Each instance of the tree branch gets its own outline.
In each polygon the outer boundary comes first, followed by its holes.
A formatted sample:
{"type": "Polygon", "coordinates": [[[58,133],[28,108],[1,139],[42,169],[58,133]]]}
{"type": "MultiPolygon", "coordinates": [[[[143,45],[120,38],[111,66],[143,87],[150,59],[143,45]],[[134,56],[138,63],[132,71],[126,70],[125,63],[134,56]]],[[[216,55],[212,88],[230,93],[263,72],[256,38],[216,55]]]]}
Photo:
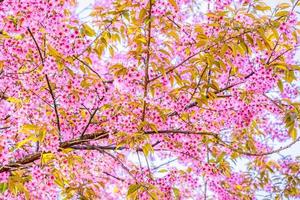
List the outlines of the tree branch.
{"type": "Polygon", "coordinates": [[[95,115],[98,110],[98,109],[97,107],[91,115],[88,122],[83,131],[81,134],[81,139],[83,137],[91,123],[95,115]]]}
{"type": "MultiPolygon", "coordinates": [[[[183,61],[173,67],[172,67],[167,70],[166,69],[166,74],[168,74],[172,72],[184,64],[192,58],[199,54],[199,53],[204,52],[218,45],[219,43],[217,42],[205,48],[200,50],[184,59],[183,61]]],[[[247,30],[249,31],[244,31],[244,32],[235,36],[232,36],[223,41],[223,43],[225,43],[229,41],[230,40],[240,37],[245,34],[252,32],[253,31],[247,30]]],[[[160,74],[162,75],[159,75],[149,80],[149,82],[152,82],[162,77],[164,75],[160,74]]]]}
{"type": "Polygon", "coordinates": [[[58,130],[59,136],[59,141],[62,142],[61,131],[60,122],[59,115],[58,111],[55,97],[52,89],[50,83],[49,79],[47,74],[45,75],[47,83],[51,97],[52,97],[54,109],[56,117],[56,122],[58,130]]]}
{"type": "Polygon", "coordinates": [[[31,36],[34,42],[39,54],[42,64],[44,65],[44,58],[43,58],[41,50],[32,32],[31,31],[31,30],[28,26],[27,29],[31,36]]]}
{"type": "MultiPolygon", "coordinates": [[[[0,166],[0,173],[2,172],[6,172],[21,168],[22,167],[27,164],[32,163],[37,160],[41,158],[42,153],[47,153],[45,152],[40,151],[33,154],[28,155],[23,158],[16,161],[17,162],[12,162],[9,164],[2,166],[0,166]]],[[[108,133],[104,131],[102,132],[95,133],[93,134],[85,135],[81,138],[79,138],[67,141],[61,143],[59,147],[60,149],[71,148],[75,145],[81,144],[85,142],[93,141],[105,138],[108,136],[108,133]]]]}

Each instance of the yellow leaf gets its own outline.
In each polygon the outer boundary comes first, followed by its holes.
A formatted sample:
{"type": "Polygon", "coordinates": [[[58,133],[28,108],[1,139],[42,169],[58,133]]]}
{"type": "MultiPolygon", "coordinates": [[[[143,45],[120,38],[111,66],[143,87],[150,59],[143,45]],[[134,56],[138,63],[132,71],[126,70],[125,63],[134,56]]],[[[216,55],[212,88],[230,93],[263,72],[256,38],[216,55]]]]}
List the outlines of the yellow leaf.
{"type": "Polygon", "coordinates": [[[85,57],[84,60],[88,65],[92,65],[93,64],[91,58],[89,57],[85,57]]]}
{"type": "Polygon", "coordinates": [[[142,22],[144,20],[144,16],[145,17],[147,12],[146,9],[142,8],[139,14],[139,18],[142,22]]]}
{"type": "Polygon", "coordinates": [[[176,200],[179,199],[180,199],[180,193],[179,189],[175,188],[173,188],[173,192],[176,199],[176,200]]]}
{"type": "Polygon", "coordinates": [[[54,157],[54,154],[50,153],[43,153],[41,157],[42,166],[43,165],[44,165],[48,163],[50,162],[48,161],[52,161],[50,160],[54,159],[55,155],[54,157]]]}
{"type": "Polygon", "coordinates": [[[282,3],[276,6],[281,9],[285,9],[290,7],[290,4],[288,3],[282,3]]]}
{"type": "Polygon", "coordinates": [[[139,41],[145,44],[147,43],[147,40],[143,37],[141,37],[136,40],[139,41]]]}
{"type": "Polygon", "coordinates": [[[130,198],[135,199],[134,197],[136,197],[137,193],[137,191],[142,187],[138,184],[133,184],[131,185],[130,185],[127,193],[127,197],[132,197],[130,198]]]}
{"type": "Polygon", "coordinates": [[[49,54],[52,56],[56,57],[60,57],[60,53],[54,48],[50,45],[46,46],[48,47],[49,54]]]}
{"type": "Polygon", "coordinates": [[[203,28],[201,27],[203,26],[197,25],[196,24],[195,31],[201,34],[205,33],[204,32],[203,28]]]}
{"type": "Polygon", "coordinates": [[[255,9],[262,11],[272,10],[271,9],[271,7],[266,5],[267,4],[263,3],[258,5],[257,6],[256,4],[255,9]]]}
{"type": "Polygon", "coordinates": [[[278,17],[288,16],[289,15],[289,11],[280,11],[278,12],[277,12],[275,16],[278,17]]]}
{"type": "Polygon", "coordinates": [[[168,34],[174,38],[175,40],[179,40],[179,36],[178,36],[177,32],[173,31],[170,31],[168,34]]]}
{"type": "Polygon", "coordinates": [[[64,69],[64,67],[63,63],[59,62],[57,62],[57,67],[60,72],[64,69]]]}
{"type": "Polygon", "coordinates": [[[119,189],[116,185],[113,190],[114,193],[118,193],[119,191],[119,189]]]}
{"type": "Polygon", "coordinates": [[[20,148],[26,144],[32,141],[30,138],[28,138],[26,139],[21,141],[16,144],[16,147],[17,149],[20,148]]]}
{"type": "Polygon", "coordinates": [[[110,56],[113,57],[114,55],[114,49],[110,46],[109,48],[110,56]]]}
{"type": "Polygon", "coordinates": [[[89,25],[85,24],[82,25],[82,30],[85,35],[92,37],[96,35],[96,33],[89,25]]]}
{"type": "Polygon", "coordinates": [[[39,138],[39,142],[43,142],[46,136],[47,131],[46,128],[43,128],[39,131],[38,140],[39,138]]]}
{"type": "Polygon", "coordinates": [[[146,144],[142,147],[142,149],[146,157],[151,153],[154,153],[154,150],[151,144],[148,143],[146,144]]]}
{"type": "Polygon", "coordinates": [[[283,88],[284,90],[283,85],[283,84],[281,80],[279,79],[277,83],[278,89],[279,87],[280,92],[283,92],[283,88]]]}
{"type": "Polygon", "coordinates": [[[175,9],[179,9],[178,8],[176,0],[169,0],[169,2],[175,9]]]}
{"type": "Polygon", "coordinates": [[[19,104],[17,103],[21,103],[21,100],[14,97],[8,97],[7,100],[8,101],[12,103],[19,104]]]}
{"type": "Polygon", "coordinates": [[[295,141],[297,138],[297,130],[293,127],[292,126],[289,130],[289,134],[291,138],[295,141]]]}
{"type": "Polygon", "coordinates": [[[241,190],[242,190],[243,187],[240,185],[236,185],[236,189],[241,190]]]}

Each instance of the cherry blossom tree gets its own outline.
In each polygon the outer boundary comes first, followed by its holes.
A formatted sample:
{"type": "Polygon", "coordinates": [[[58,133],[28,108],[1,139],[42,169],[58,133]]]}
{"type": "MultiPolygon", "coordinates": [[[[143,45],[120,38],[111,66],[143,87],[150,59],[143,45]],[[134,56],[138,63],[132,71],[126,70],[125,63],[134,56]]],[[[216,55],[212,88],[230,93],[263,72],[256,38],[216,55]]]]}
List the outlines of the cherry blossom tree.
{"type": "Polygon", "coordinates": [[[0,199],[103,199],[107,200],[126,199],[154,200],[159,199],[200,199],[245,200],[259,199],[261,194],[267,199],[300,198],[300,169],[299,156],[280,156],[281,152],[293,146],[300,140],[297,134],[300,116],[299,91],[299,67],[296,56],[300,31],[296,12],[300,4],[298,0],[279,4],[274,8],[259,0],[96,0],[89,17],[82,20],[76,13],[77,7],[75,0],[1,0],[0,8],[0,199]],[[246,167],[240,167],[237,163],[242,161],[246,167]]]}

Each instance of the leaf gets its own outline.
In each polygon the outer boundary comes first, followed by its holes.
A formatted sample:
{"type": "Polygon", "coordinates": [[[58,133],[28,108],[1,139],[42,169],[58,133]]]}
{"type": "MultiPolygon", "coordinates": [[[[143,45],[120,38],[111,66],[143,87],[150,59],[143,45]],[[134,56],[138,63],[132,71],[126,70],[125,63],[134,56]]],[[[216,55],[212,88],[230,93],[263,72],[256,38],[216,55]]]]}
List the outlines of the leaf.
{"type": "Polygon", "coordinates": [[[21,100],[17,98],[13,97],[9,97],[8,96],[7,101],[12,103],[17,104],[21,103],[21,100]]]}
{"type": "Polygon", "coordinates": [[[156,124],[152,123],[149,123],[150,128],[157,133],[158,133],[158,130],[156,124]]]}
{"type": "Polygon", "coordinates": [[[110,45],[109,50],[110,56],[113,57],[114,55],[114,50],[110,45]]]}
{"type": "Polygon", "coordinates": [[[296,128],[292,127],[289,129],[289,134],[291,138],[295,141],[297,138],[297,132],[296,128]]]}
{"type": "Polygon", "coordinates": [[[82,25],[82,30],[85,35],[92,37],[96,35],[96,33],[89,25],[85,24],[82,25]]]}
{"type": "Polygon", "coordinates": [[[64,181],[62,179],[58,178],[57,177],[54,181],[56,184],[62,188],[64,188],[64,181]]]}
{"type": "Polygon", "coordinates": [[[157,195],[155,191],[151,191],[149,192],[151,199],[152,200],[159,200],[157,195]]]}
{"type": "Polygon", "coordinates": [[[157,172],[161,173],[165,173],[169,171],[165,169],[161,169],[157,172]]]}
{"type": "Polygon", "coordinates": [[[176,9],[178,9],[178,6],[176,0],[168,0],[171,5],[176,9]]]}
{"type": "Polygon", "coordinates": [[[146,44],[147,44],[147,41],[145,37],[141,37],[136,40],[143,43],[146,44]]]}
{"type": "Polygon", "coordinates": [[[134,196],[136,196],[137,192],[140,188],[141,186],[138,184],[133,184],[129,186],[127,194],[127,197],[134,196]]]}
{"type": "Polygon", "coordinates": [[[275,16],[277,17],[281,17],[288,16],[289,15],[289,11],[281,11],[277,12],[275,16]]]}
{"type": "Polygon", "coordinates": [[[41,161],[42,165],[44,165],[48,163],[53,159],[54,159],[55,155],[54,157],[54,154],[50,153],[43,153],[41,157],[41,161]]]}
{"type": "Polygon", "coordinates": [[[223,152],[217,157],[216,162],[220,163],[218,162],[222,162],[226,154],[227,153],[223,152]]]}
{"type": "Polygon", "coordinates": [[[54,48],[50,45],[46,46],[48,47],[49,55],[54,56],[52,57],[60,58],[61,56],[61,54],[54,48]]]}
{"type": "Polygon", "coordinates": [[[0,193],[2,193],[6,191],[8,187],[7,188],[7,183],[0,183],[0,193]]]}
{"type": "Polygon", "coordinates": [[[235,187],[237,188],[235,189],[242,190],[243,187],[240,185],[236,185],[235,187]]]}
{"type": "Polygon", "coordinates": [[[255,8],[256,9],[260,11],[264,11],[271,10],[271,7],[266,5],[267,4],[261,3],[263,4],[256,5],[255,8]]]}
{"type": "Polygon", "coordinates": [[[282,3],[276,6],[279,8],[282,9],[290,8],[288,7],[292,6],[288,3],[282,3]]]}
{"type": "Polygon", "coordinates": [[[25,145],[26,144],[31,142],[33,140],[29,138],[31,137],[28,138],[21,141],[16,144],[16,148],[18,149],[25,145]]]}
{"type": "Polygon", "coordinates": [[[146,144],[142,147],[142,149],[146,157],[148,157],[149,154],[154,152],[154,150],[151,144],[148,143],[146,144]]]}
{"type": "Polygon", "coordinates": [[[179,189],[174,187],[173,190],[174,195],[176,200],[179,200],[180,198],[180,193],[179,189]]]}
{"type": "Polygon", "coordinates": [[[142,8],[139,14],[139,18],[142,22],[144,20],[144,16],[145,17],[147,12],[145,8],[142,8]]]}
{"type": "Polygon", "coordinates": [[[287,70],[285,71],[285,75],[284,79],[289,83],[292,83],[295,79],[296,81],[296,78],[294,73],[295,72],[291,70],[287,70]]]}
{"type": "Polygon", "coordinates": [[[279,87],[280,92],[284,92],[282,91],[284,90],[282,81],[279,79],[277,83],[278,89],[279,87]]]}

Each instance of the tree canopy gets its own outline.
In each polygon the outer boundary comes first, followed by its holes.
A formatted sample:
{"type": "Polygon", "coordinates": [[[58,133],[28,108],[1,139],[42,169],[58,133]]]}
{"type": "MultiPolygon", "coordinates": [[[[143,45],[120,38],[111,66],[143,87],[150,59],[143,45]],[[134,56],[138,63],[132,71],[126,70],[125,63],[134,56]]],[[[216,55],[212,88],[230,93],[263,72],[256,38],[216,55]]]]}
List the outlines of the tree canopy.
{"type": "Polygon", "coordinates": [[[217,199],[224,200],[281,199],[300,198],[300,155],[282,156],[281,152],[293,146],[300,140],[298,134],[300,116],[299,65],[296,54],[299,43],[300,30],[297,10],[300,5],[299,0],[286,1],[275,6],[269,6],[262,0],[96,0],[88,17],[82,19],[77,11],[78,5],[75,0],[1,0],[0,6],[0,199],[36,200],[59,199],[97,199],[112,200],[123,199],[160,200],[202,200],[217,199]]]}

